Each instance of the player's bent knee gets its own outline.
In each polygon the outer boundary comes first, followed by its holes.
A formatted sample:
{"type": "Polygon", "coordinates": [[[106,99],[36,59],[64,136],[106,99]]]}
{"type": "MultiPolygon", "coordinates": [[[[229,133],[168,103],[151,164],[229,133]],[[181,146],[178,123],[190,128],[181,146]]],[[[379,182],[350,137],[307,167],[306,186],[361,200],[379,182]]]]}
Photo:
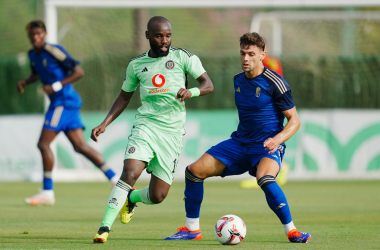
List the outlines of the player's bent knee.
{"type": "Polygon", "coordinates": [[[192,174],[197,177],[203,179],[207,178],[210,176],[204,170],[203,164],[200,164],[198,159],[198,161],[194,163],[189,165],[187,168],[187,170],[191,172],[191,174],[192,174]]]}
{"type": "Polygon", "coordinates": [[[274,183],[276,182],[275,177],[271,175],[266,175],[264,176],[263,176],[259,178],[257,178],[257,184],[262,188],[269,184],[274,183]]]}
{"type": "Polygon", "coordinates": [[[205,178],[202,178],[195,174],[189,169],[191,169],[189,165],[185,170],[185,176],[186,180],[193,182],[203,182],[205,178]]]}
{"type": "Polygon", "coordinates": [[[137,180],[139,176],[139,174],[132,171],[123,171],[120,178],[121,180],[133,186],[137,180]]]}
{"type": "Polygon", "coordinates": [[[78,153],[83,154],[87,151],[88,147],[87,144],[82,144],[84,145],[80,145],[74,146],[74,150],[78,153]]]}
{"type": "Polygon", "coordinates": [[[49,144],[42,142],[38,142],[37,146],[40,151],[50,150],[48,149],[50,149],[49,144]]]}
{"type": "Polygon", "coordinates": [[[167,195],[167,193],[159,192],[161,193],[155,193],[151,195],[150,194],[150,199],[154,204],[158,204],[162,202],[163,202],[167,195]]]}

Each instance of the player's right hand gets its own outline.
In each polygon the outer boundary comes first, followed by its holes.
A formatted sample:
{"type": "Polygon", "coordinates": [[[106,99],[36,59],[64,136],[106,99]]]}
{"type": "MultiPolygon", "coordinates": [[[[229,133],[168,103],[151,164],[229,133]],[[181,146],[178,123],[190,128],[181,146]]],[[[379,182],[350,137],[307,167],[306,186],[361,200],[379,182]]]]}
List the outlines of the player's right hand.
{"type": "Polygon", "coordinates": [[[22,80],[17,83],[17,88],[18,92],[22,94],[23,92],[24,94],[24,87],[26,84],[25,80],[22,80]]]}
{"type": "Polygon", "coordinates": [[[192,93],[188,90],[184,88],[181,88],[178,92],[176,97],[174,98],[176,99],[180,99],[181,104],[186,98],[190,98],[192,97],[192,93]]]}
{"type": "Polygon", "coordinates": [[[91,133],[91,139],[96,142],[98,142],[97,137],[101,134],[105,132],[106,128],[103,124],[102,124],[98,126],[93,129],[91,133]]]}

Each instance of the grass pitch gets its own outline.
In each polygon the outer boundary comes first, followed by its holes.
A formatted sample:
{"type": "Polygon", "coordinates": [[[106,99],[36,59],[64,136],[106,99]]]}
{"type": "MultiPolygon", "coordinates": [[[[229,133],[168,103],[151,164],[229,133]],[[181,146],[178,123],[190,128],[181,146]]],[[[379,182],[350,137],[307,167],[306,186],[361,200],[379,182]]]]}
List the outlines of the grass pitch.
{"type": "MultiPolygon", "coordinates": [[[[380,249],[380,181],[296,182],[287,183],[283,188],[288,199],[295,224],[300,231],[310,232],[312,237],[308,244],[299,244],[289,243],[283,232],[283,228],[276,216],[267,206],[263,192],[258,189],[240,189],[237,182],[223,181],[205,181],[205,195],[201,213],[201,229],[203,233],[203,239],[199,241],[164,241],[163,238],[176,232],[177,227],[184,226],[185,216],[183,198],[184,183],[180,182],[174,183],[166,200],[161,204],[153,206],[139,205],[131,222],[125,226],[116,219],[107,244],[92,244],[92,238],[100,226],[110,191],[109,183],[55,183],[56,201],[55,207],[31,207],[23,203],[24,198],[36,193],[41,184],[37,183],[0,183],[0,220],[1,224],[0,235],[0,249],[154,249],[222,249],[226,248],[245,249],[380,249]],[[214,226],[218,218],[226,214],[236,214],[244,220],[247,226],[247,235],[243,242],[236,246],[224,246],[219,244],[214,237],[214,226]]],[[[135,185],[138,189],[148,185],[142,182],[135,185]]]]}

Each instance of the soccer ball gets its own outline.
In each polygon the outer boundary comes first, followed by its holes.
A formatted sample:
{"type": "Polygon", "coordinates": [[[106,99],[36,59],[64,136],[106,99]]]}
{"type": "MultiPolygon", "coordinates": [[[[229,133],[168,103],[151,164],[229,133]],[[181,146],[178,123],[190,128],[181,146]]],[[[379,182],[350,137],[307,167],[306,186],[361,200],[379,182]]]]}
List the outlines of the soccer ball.
{"type": "Polygon", "coordinates": [[[229,215],[222,216],[217,222],[215,226],[215,234],[216,238],[221,244],[226,245],[236,245],[240,243],[244,238],[246,234],[246,228],[245,224],[242,219],[235,215],[233,215],[229,214],[229,215]]]}

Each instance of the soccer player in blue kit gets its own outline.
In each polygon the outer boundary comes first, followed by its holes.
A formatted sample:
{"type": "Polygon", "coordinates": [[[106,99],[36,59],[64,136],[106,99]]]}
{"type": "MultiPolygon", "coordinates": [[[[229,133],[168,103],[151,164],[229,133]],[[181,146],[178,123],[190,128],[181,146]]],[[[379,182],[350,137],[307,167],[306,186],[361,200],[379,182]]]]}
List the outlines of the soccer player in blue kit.
{"type": "Polygon", "coordinates": [[[45,43],[46,29],[45,24],[41,21],[32,21],[27,26],[28,36],[33,47],[28,53],[31,65],[31,74],[24,80],[19,81],[17,86],[19,93],[23,93],[25,86],[40,80],[43,85],[43,89],[50,99],[50,105],[46,114],[43,127],[38,144],[38,147],[42,155],[43,165],[43,189],[37,194],[24,200],[31,205],[54,205],[55,201],[55,197],[53,189],[52,172],[54,161],[54,157],[50,148],[50,144],[60,131],[64,132],[72,144],[76,152],[81,153],[98,167],[103,172],[113,185],[119,180],[115,173],[106,163],[102,155],[87,145],[83,135],[84,126],[81,119],[79,110],[82,106],[82,100],[71,83],[81,78],[85,74],[80,66],[78,61],[74,60],[62,46],[45,43]]]}
{"type": "Polygon", "coordinates": [[[194,163],[189,165],[185,171],[186,184],[185,193],[186,225],[178,229],[176,234],[169,236],[164,240],[198,240],[202,238],[199,223],[200,208],[202,203],[204,190],[203,183],[206,178],[214,176],[222,176],[239,175],[248,171],[251,175],[256,177],[258,184],[264,192],[269,206],[280,220],[284,227],[285,234],[291,242],[306,243],[312,236],[308,233],[299,232],[294,225],[287,200],[282,190],[276,182],[276,177],[281,167],[281,161],[285,152],[285,141],[295,134],[300,126],[300,122],[288,83],[274,71],[265,67],[262,62],[265,57],[265,42],[258,33],[245,33],[240,39],[240,56],[243,71],[234,76],[235,101],[239,116],[239,123],[237,131],[233,132],[230,139],[226,140],[211,148],[194,163]],[[287,120],[287,125],[283,126],[285,116],[287,120]]]}

